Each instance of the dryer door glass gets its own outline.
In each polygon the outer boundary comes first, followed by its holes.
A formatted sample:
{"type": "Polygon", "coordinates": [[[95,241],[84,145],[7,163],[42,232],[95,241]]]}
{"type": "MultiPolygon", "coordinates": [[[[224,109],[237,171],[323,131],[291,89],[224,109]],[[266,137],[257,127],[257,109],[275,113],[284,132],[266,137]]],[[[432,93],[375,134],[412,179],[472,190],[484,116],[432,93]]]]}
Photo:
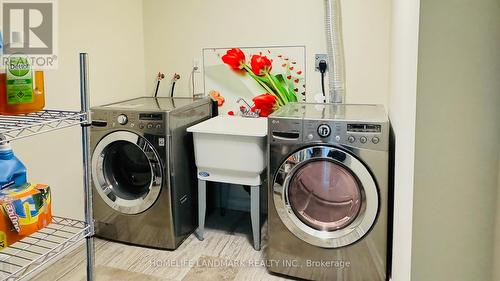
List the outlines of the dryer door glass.
{"type": "Polygon", "coordinates": [[[331,161],[326,160],[309,162],[297,170],[288,187],[288,194],[291,207],[297,216],[306,224],[318,230],[332,231],[340,229],[345,227],[354,221],[360,210],[362,197],[358,181],[349,171],[342,166],[331,161]]]}
{"type": "Polygon", "coordinates": [[[339,248],[355,243],[367,234],[376,221],[379,205],[379,197],[377,185],[368,168],[350,152],[338,148],[325,146],[313,146],[297,151],[284,160],[274,177],[273,190],[274,206],[281,220],[290,231],[300,239],[313,245],[325,248],[339,248]]]}

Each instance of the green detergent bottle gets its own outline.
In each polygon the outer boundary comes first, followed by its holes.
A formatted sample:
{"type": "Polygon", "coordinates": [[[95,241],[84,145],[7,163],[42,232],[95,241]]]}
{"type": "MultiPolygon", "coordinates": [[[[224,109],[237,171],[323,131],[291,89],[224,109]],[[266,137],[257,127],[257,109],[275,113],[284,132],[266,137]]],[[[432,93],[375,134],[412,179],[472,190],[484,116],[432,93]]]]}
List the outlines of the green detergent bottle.
{"type": "Polygon", "coordinates": [[[27,56],[18,56],[14,55],[7,58],[6,81],[6,85],[7,105],[15,105],[30,104],[34,102],[33,79],[33,72],[27,56]]]}

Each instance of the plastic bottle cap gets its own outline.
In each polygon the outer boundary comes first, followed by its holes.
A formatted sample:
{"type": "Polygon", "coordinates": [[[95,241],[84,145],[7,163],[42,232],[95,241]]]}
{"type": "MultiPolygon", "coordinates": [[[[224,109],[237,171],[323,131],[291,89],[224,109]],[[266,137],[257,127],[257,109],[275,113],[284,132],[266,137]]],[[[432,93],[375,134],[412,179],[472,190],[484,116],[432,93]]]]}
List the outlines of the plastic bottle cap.
{"type": "Polygon", "coordinates": [[[9,143],[3,143],[5,144],[0,144],[0,152],[3,151],[7,151],[12,150],[12,149],[9,143]]]}

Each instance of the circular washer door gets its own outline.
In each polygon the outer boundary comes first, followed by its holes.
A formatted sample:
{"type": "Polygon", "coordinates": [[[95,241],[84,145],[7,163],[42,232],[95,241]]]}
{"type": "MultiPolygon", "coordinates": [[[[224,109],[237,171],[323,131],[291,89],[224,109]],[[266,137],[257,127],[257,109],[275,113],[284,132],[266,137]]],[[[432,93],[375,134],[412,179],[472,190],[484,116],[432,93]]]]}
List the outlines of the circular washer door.
{"type": "Polygon", "coordinates": [[[100,196],[109,206],[115,210],[125,214],[137,214],[145,211],[153,205],[160,194],[163,175],[161,166],[161,162],[153,146],[144,138],[136,134],[125,131],[118,131],[105,136],[97,145],[92,156],[92,176],[95,188],[100,196]]]}
{"type": "Polygon", "coordinates": [[[274,205],[281,220],[290,231],[300,239],[315,246],[326,248],[338,248],[353,244],[365,236],[374,224],[378,213],[379,201],[378,188],[371,174],[364,164],[355,157],[344,151],[333,147],[317,146],[303,149],[288,157],[280,167],[274,181],[273,192],[274,205]]]}

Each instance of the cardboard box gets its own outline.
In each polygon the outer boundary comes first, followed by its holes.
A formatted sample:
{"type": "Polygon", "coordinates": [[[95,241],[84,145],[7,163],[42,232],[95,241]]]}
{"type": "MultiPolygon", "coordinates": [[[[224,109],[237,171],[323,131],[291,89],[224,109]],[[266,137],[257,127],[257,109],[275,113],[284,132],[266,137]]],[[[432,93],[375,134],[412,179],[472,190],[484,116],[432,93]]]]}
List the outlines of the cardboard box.
{"type": "Polygon", "coordinates": [[[50,186],[41,184],[28,184],[22,187],[4,190],[0,191],[0,250],[5,248],[41,229],[50,224],[52,219],[50,186]]]}

